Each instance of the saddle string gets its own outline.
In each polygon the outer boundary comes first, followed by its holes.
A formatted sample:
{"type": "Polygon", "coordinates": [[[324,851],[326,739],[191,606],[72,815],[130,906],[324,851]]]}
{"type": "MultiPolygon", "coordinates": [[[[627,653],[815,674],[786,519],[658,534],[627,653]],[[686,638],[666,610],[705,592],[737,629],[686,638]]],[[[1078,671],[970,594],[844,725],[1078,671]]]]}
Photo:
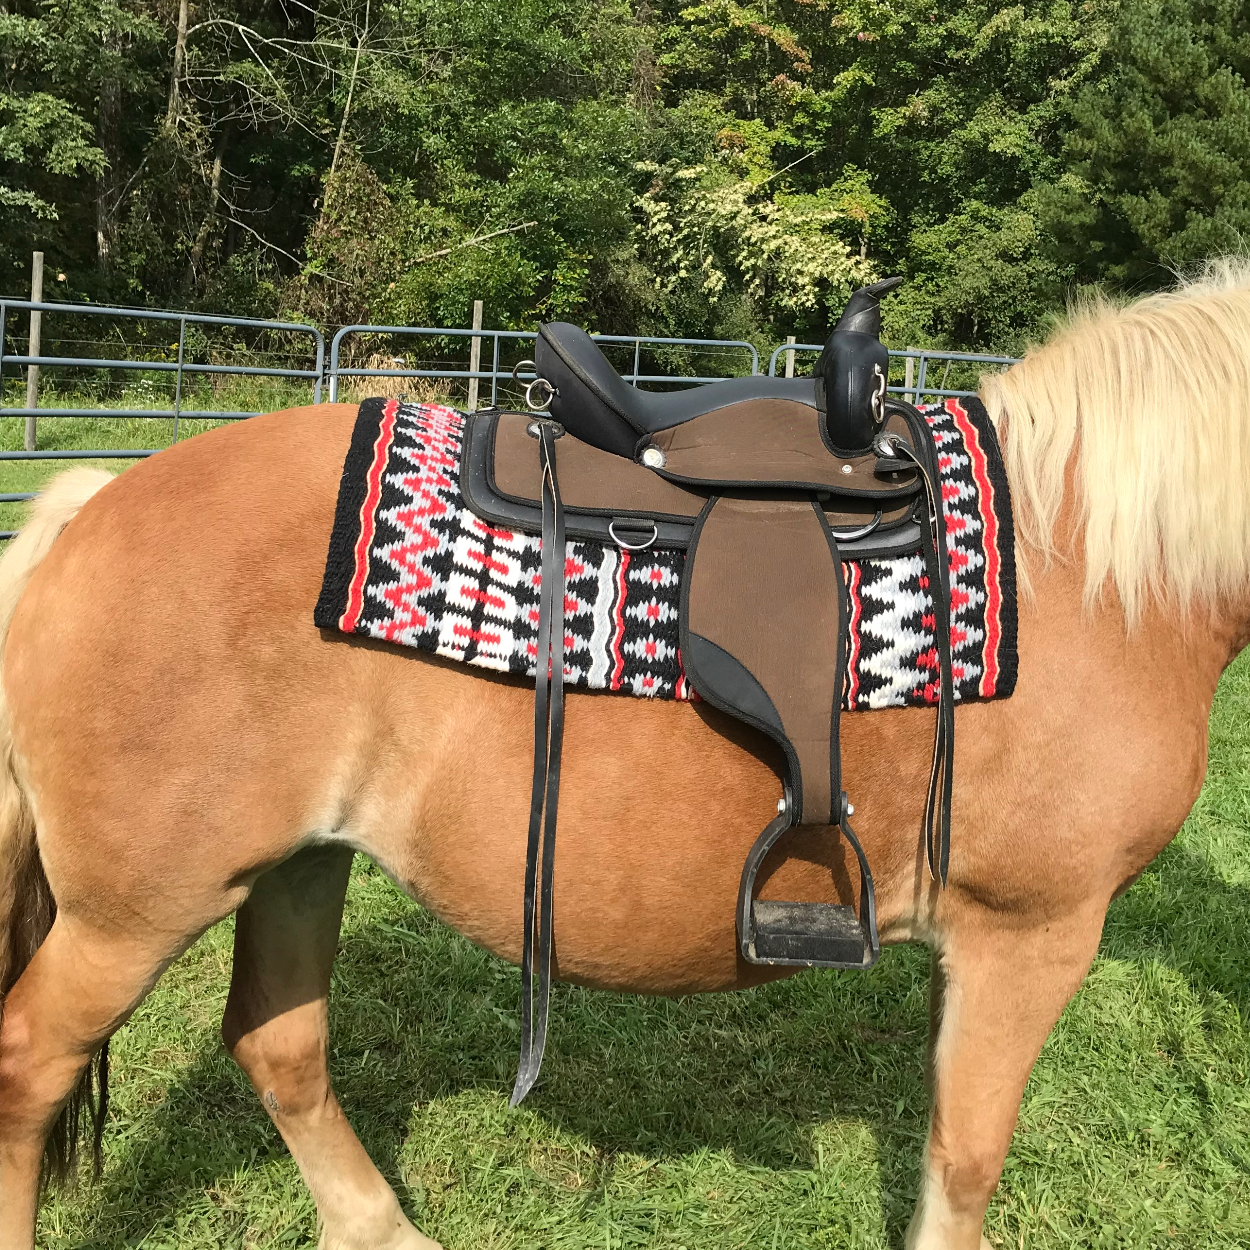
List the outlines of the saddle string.
{"type": "Polygon", "coordinates": [[[545,1048],[550,998],[555,845],[563,732],[563,672],[565,568],[565,521],[556,471],[555,450],[556,429],[551,422],[536,421],[542,480],[541,576],[535,686],[535,731],[534,762],[524,892],[521,1046],[518,1074],[509,1105],[518,1106],[537,1081],[545,1048]],[[536,936],[538,965],[535,985],[534,960],[536,936]]]}

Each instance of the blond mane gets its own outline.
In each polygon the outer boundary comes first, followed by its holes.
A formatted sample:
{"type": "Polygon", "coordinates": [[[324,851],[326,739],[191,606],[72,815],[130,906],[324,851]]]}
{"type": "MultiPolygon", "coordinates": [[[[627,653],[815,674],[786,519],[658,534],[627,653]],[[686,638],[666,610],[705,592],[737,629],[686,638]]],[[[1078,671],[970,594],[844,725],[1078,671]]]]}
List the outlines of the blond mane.
{"type": "Polygon", "coordinates": [[[1094,604],[1109,583],[1118,594],[1131,624],[1153,597],[1185,607],[1244,592],[1250,576],[1250,258],[1224,258],[1172,289],[1119,307],[1103,297],[1086,298],[1069,310],[1063,328],[1004,374],[981,377],[981,395],[1002,437],[1027,588],[1028,548],[1047,561],[1057,556],[1055,534],[1071,460],[1076,491],[1078,532],[1083,534],[1086,602],[1094,604]]]}

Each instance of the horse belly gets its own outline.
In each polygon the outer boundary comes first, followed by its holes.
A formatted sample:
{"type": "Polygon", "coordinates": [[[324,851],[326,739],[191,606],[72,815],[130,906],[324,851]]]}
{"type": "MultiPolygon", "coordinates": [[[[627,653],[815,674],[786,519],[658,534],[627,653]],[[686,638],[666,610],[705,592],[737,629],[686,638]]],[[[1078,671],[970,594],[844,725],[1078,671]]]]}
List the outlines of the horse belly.
{"type": "MultiPolygon", "coordinates": [[[[554,885],[554,948],[559,978],[596,987],[669,994],[742,988],[789,972],[747,965],[737,953],[735,918],[740,875],[750,845],[773,816],[781,794],[780,761],[768,741],[704,707],[610,695],[571,694],[567,704],[554,885]]],[[[357,835],[395,879],[466,937],[516,963],[520,959],[525,848],[533,759],[533,688],[414,656],[386,655],[393,696],[384,713],[393,726],[394,758],[413,757],[398,744],[423,740],[418,775],[399,769],[370,807],[376,814],[357,835]]],[[[855,903],[859,874],[838,832],[824,828],[793,831],[761,872],[761,897],[855,903]]],[[[862,832],[884,870],[913,860],[920,815],[895,793],[910,772],[912,797],[919,804],[925,753],[922,731],[915,750],[890,751],[895,785],[862,832]],[[882,835],[905,809],[904,838],[882,835]]],[[[887,724],[909,744],[922,725],[882,716],[877,733],[888,737],[887,724]]]]}

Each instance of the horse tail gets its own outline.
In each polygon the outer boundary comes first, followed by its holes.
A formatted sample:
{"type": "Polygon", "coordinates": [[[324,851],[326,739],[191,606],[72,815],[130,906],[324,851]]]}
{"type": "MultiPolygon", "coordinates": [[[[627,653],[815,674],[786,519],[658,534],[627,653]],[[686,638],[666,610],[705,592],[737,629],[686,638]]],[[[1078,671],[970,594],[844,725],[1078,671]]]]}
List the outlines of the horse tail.
{"type": "MultiPolygon", "coordinates": [[[[56,915],[56,904],[46,878],[39,853],[33,808],[15,769],[12,729],[2,685],[0,681],[0,1022],[6,997],[49,932],[56,915]]],[[[0,557],[0,662],[17,604],[32,576],[58,536],[91,496],[113,479],[111,474],[99,469],[74,468],[53,478],[33,502],[25,526],[0,557]]],[[[94,1130],[94,1154],[97,1170],[107,1095],[107,1045],[86,1069],[48,1138],[47,1170],[59,1180],[75,1171],[80,1118],[84,1107],[89,1108],[94,1130]]]]}

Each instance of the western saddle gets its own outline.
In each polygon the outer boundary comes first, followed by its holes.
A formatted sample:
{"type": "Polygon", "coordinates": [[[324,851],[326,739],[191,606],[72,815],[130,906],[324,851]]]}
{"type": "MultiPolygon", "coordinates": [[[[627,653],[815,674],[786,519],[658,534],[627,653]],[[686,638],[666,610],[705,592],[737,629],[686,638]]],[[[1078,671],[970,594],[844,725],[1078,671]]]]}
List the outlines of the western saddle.
{"type": "Polygon", "coordinates": [[[671,393],[648,393],[624,383],[586,332],[563,322],[540,327],[528,414],[485,410],[469,422],[460,477],[468,507],[494,524],[541,534],[541,583],[535,705],[535,753],[524,898],[522,1054],[512,1102],[515,1106],[536,1082],[545,1044],[549,998],[555,840],[563,724],[564,558],[566,537],[613,543],[628,551],[674,547],[687,553],[679,618],[681,662],[690,684],[705,701],[770,736],[785,757],[784,797],[743,864],[736,920],[740,956],[751,963],[862,969],[875,963],[879,947],[871,867],[848,819],[854,810],[842,788],[839,725],[847,664],[848,616],[842,560],[922,552],[934,605],[940,696],[924,831],[930,871],[944,886],[948,867],[953,744],[949,576],[937,455],[926,421],[915,408],[887,394],[888,355],[880,340],[880,298],[902,280],[894,277],[855,291],[808,378],[747,377],[671,393]],[[756,873],[784,833],[798,824],[839,828],[857,858],[861,879],[859,907],[755,899],[756,873]]]}

